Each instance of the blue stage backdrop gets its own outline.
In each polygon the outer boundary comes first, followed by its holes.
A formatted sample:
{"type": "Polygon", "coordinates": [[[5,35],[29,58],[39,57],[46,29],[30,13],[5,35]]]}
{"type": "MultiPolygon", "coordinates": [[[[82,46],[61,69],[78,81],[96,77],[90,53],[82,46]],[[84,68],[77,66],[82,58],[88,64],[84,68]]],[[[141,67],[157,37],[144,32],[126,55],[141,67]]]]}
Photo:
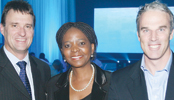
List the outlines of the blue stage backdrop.
{"type": "Polygon", "coordinates": [[[57,30],[59,29],[61,25],[65,23],[70,21],[74,22],[75,20],[75,13],[74,0],[28,0],[29,2],[33,7],[36,17],[36,21],[35,34],[33,42],[31,46],[30,51],[36,52],[37,56],[38,54],[38,57],[41,52],[45,53],[46,57],[51,63],[56,59],[60,59],[61,57],[60,52],[58,48],[58,46],[56,42],[56,38],[55,38],[57,30]]]}
{"type": "MultiPolygon", "coordinates": [[[[98,40],[99,44],[97,50],[97,52],[102,53],[143,53],[142,48],[141,50],[140,42],[138,41],[136,25],[136,18],[139,8],[135,7],[137,8],[98,8],[94,9],[94,27],[98,40]]],[[[174,51],[174,40],[173,38],[170,42],[171,49],[174,51]]],[[[170,7],[171,10],[174,14],[174,7],[170,7]]]]}
{"type": "MultiPolygon", "coordinates": [[[[36,18],[36,23],[34,36],[32,45],[31,46],[29,49],[30,52],[35,52],[37,58],[38,57],[40,53],[45,53],[46,58],[52,63],[55,59],[61,59],[60,50],[59,52],[58,46],[56,42],[56,38],[55,38],[57,30],[59,29],[61,25],[67,22],[75,22],[75,4],[74,0],[25,0],[27,1],[32,5],[36,18]]],[[[12,0],[2,0],[1,3],[2,3],[1,10],[2,11],[6,3],[12,0]]]]}

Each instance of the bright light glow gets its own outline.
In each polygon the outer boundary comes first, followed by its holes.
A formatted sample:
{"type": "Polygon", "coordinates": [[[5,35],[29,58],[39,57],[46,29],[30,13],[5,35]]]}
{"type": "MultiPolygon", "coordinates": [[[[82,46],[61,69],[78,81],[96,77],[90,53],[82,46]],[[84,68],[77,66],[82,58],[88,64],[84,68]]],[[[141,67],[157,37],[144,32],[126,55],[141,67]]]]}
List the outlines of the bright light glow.
{"type": "MultiPolygon", "coordinates": [[[[94,29],[96,33],[98,40],[98,45],[97,52],[101,52],[107,53],[105,52],[114,53],[143,53],[142,49],[141,48],[139,40],[138,42],[136,27],[136,17],[139,9],[138,7],[136,8],[95,8],[94,11],[94,29]]],[[[170,42],[170,46],[173,52],[174,50],[174,40],[173,38],[170,42]]],[[[174,14],[174,7],[170,7],[171,10],[174,14]]]]}

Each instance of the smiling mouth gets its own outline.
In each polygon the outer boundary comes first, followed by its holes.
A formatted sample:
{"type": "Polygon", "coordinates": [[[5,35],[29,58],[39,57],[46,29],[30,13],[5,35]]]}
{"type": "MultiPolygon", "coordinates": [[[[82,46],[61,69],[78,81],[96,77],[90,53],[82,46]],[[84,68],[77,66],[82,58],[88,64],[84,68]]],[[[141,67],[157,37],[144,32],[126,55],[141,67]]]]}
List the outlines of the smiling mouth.
{"type": "Polygon", "coordinates": [[[158,45],[152,45],[149,47],[154,48],[158,48],[160,46],[158,45]]]}
{"type": "Polygon", "coordinates": [[[81,56],[75,56],[73,57],[72,58],[72,59],[77,60],[83,57],[81,56]]]}
{"type": "Polygon", "coordinates": [[[17,41],[22,42],[26,41],[26,39],[16,39],[17,41]]]}

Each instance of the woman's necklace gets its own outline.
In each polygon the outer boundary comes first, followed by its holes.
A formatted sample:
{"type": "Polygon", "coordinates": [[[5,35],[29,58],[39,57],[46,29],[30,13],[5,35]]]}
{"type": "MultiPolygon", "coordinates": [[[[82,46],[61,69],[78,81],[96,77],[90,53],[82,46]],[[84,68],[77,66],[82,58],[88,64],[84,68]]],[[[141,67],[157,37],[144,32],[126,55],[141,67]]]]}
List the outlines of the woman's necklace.
{"type": "Polygon", "coordinates": [[[91,66],[93,70],[93,72],[90,80],[88,84],[82,89],[78,90],[73,87],[71,82],[72,78],[73,70],[71,70],[70,75],[70,85],[73,90],[77,92],[80,92],[86,89],[90,84],[93,78],[95,70],[94,72],[94,67],[91,63],[91,66]]]}

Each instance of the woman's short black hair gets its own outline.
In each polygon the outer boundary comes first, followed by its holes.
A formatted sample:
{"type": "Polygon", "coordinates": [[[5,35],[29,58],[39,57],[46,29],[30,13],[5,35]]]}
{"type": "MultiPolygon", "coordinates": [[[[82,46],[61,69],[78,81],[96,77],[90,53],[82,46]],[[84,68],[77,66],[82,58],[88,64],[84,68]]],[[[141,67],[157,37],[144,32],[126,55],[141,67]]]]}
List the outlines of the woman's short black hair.
{"type": "Polygon", "coordinates": [[[94,57],[90,59],[94,59],[96,56],[96,48],[98,44],[97,38],[95,33],[92,27],[89,25],[85,23],[81,22],[69,22],[64,24],[59,28],[59,30],[57,32],[56,36],[56,40],[58,44],[60,51],[62,48],[62,43],[64,35],[69,29],[73,27],[78,29],[84,33],[84,34],[88,39],[91,44],[94,44],[94,54],[93,52],[94,57]]]}

